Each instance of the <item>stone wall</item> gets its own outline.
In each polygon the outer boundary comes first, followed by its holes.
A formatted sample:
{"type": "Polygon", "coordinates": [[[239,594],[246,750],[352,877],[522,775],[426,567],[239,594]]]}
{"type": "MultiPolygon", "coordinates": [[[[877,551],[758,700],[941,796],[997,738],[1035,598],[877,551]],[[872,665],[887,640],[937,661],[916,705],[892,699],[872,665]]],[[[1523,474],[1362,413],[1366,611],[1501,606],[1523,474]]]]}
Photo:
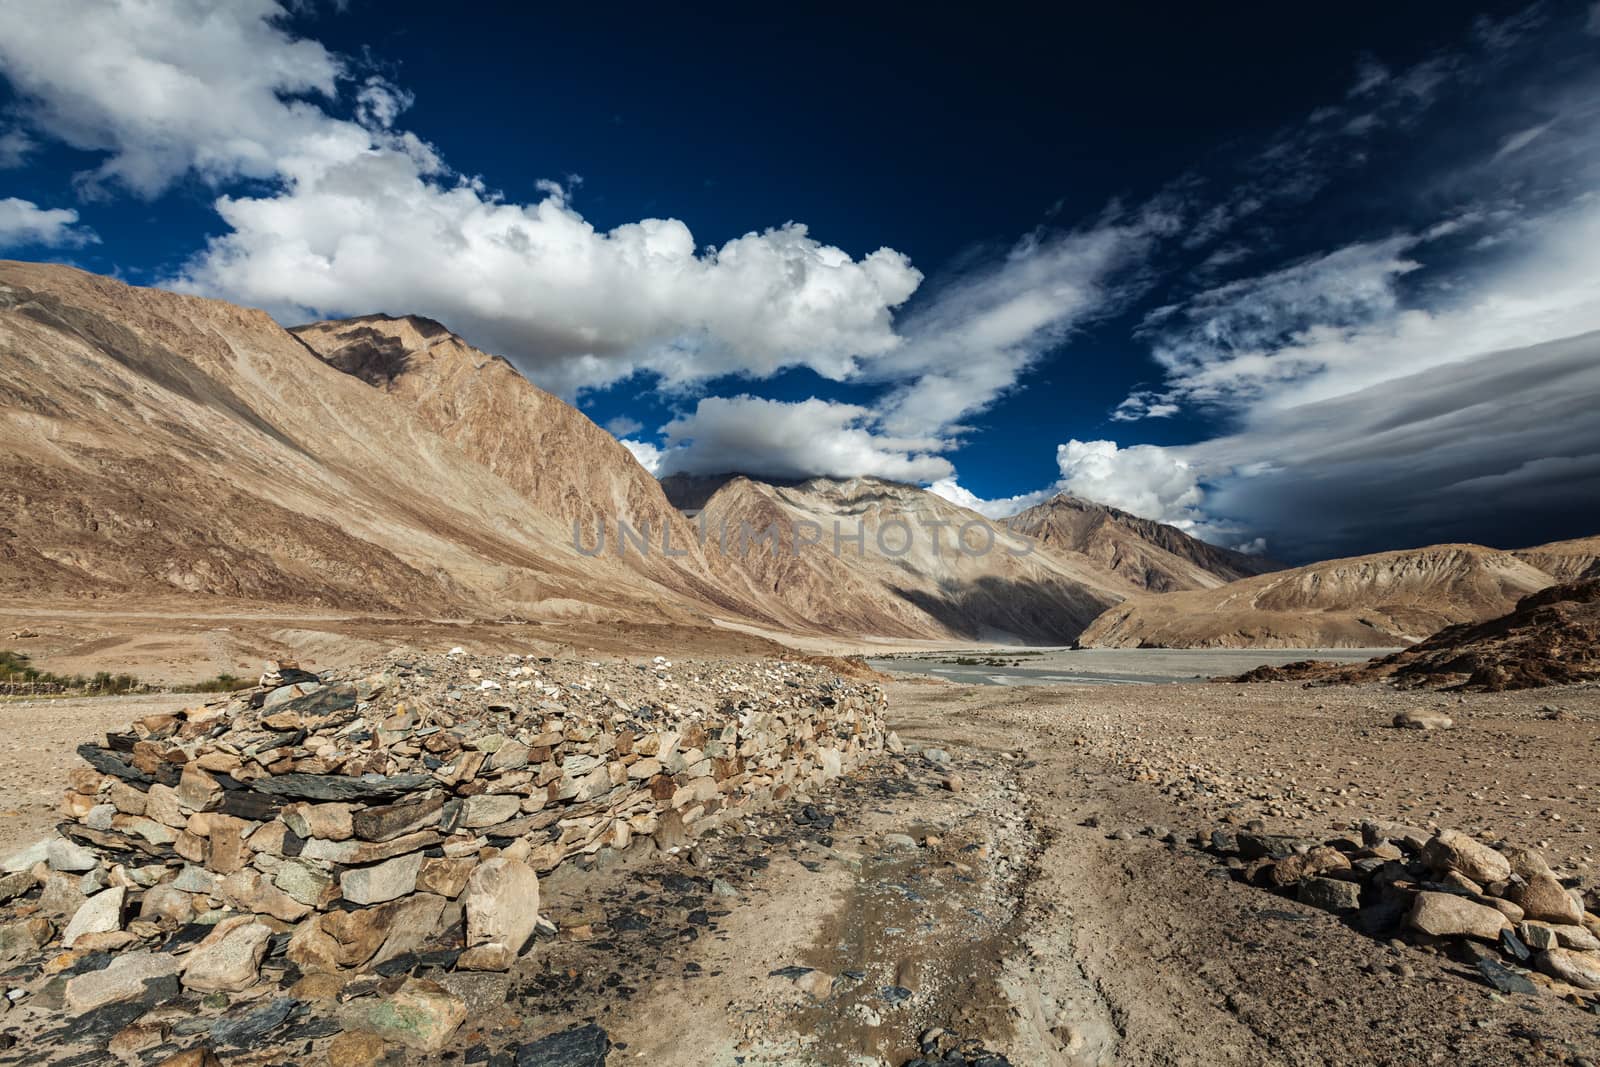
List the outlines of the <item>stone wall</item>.
{"type": "Polygon", "coordinates": [[[879,689],[808,665],[767,663],[591,664],[518,657],[473,658],[458,651],[447,656],[395,657],[376,668],[319,677],[288,665],[271,665],[258,688],[172,715],[150,716],[80,753],[88,764],[73,774],[59,838],[6,861],[8,869],[30,872],[67,905],[65,945],[114,949],[205,935],[210,944],[251,941],[236,974],[201,979],[215,988],[244,988],[266,954],[283,950],[301,971],[375,967],[409,954],[465,969],[506,969],[526,945],[537,921],[539,872],[610,849],[677,848],[730,814],[823,785],[884,746],[884,697],[879,689]]]}

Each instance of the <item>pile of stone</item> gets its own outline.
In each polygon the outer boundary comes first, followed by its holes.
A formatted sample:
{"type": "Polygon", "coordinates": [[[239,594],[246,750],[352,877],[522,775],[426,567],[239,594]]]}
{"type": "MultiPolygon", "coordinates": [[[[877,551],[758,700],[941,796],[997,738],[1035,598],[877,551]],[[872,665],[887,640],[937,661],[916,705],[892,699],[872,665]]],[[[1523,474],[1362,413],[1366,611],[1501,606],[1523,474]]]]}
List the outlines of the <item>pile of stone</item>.
{"type": "Polygon", "coordinates": [[[199,994],[239,992],[257,982],[265,960],[298,975],[360,971],[400,974],[419,966],[460,971],[505,971],[527,947],[539,924],[539,875],[566,861],[593,862],[601,852],[639,846],[675,850],[729,816],[824,784],[885,745],[882,691],[815,666],[787,663],[596,664],[517,656],[484,658],[453,651],[445,656],[393,656],[380,666],[319,676],[288,663],[270,664],[257,687],[178,714],[150,716],[80,752],[86,763],[72,775],[58,835],[4,861],[0,897],[12,915],[0,931],[0,965],[34,961],[61,973],[88,954],[112,954],[115,962],[73,977],[65,986],[65,1007],[80,1013],[144,991],[150,980],[199,994]]]}
{"type": "Polygon", "coordinates": [[[1200,844],[1224,859],[1235,877],[1252,885],[1295,896],[1301,902],[1346,916],[1361,931],[1375,937],[1398,937],[1443,951],[1476,967],[1485,982],[1502,992],[1533,993],[1541,986],[1586,1002],[1600,989],[1600,919],[1588,910],[1599,902],[1571,880],[1559,880],[1537,852],[1500,843],[1494,845],[1455,830],[1436,831],[1368,821],[1354,834],[1320,842],[1289,835],[1266,833],[1258,823],[1243,831],[1221,827],[1200,844]]]}

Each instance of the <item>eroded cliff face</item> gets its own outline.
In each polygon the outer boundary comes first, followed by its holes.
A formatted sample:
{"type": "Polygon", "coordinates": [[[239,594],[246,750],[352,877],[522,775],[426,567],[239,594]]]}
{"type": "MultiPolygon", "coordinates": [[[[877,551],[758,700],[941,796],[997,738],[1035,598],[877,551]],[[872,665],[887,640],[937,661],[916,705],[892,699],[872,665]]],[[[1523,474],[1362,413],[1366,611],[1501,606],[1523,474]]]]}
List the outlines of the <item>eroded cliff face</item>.
{"type": "Polygon", "coordinates": [[[1490,618],[1508,611],[1520,597],[1555,583],[1553,577],[1513,553],[1472,545],[1442,545],[1324,562],[1240,580],[1217,588],[1134,598],[1110,610],[1092,623],[1079,639],[1087,647],[1381,647],[1413,643],[1450,624],[1490,618]]]}

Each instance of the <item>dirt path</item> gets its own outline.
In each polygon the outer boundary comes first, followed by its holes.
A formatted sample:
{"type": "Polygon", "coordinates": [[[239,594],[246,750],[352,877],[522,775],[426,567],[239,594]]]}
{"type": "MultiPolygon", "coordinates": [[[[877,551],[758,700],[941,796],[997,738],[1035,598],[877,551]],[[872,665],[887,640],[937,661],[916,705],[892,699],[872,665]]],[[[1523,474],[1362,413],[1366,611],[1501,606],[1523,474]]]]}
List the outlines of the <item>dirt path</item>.
{"type": "Polygon", "coordinates": [[[900,685],[891,696],[903,732],[956,746],[965,737],[1027,751],[1019,779],[1045,850],[1027,887],[1023,944],[1007,970],[1017,1023],[1008,1048],[1014,1062],[1048,1064],[1586,1063],[1600,1057],[1600,1016],[1547,995],[1508,997],[1490,991],[1470,969],[1442,954],[1368,938],[1326,913],[1230,880],[1209,854],[1159,840],[1171,829],[1180,840],[1224,814],[1240,822],[1299,805],[1260,783],[1291,772],[1310,796],[1317,787],[1301,765],[1309,754],[1359,784],[1359,811],[1273,819],[1275,828],[1333,827],[1366,814],[1414,819],[1446,766],[1480,785],[1428,809],[1472,830],[1490,818],[1508,833],[1564,826],[1561,854],[1579,871],[1595,840],[1571,815],[1558,824],[1537,813],[1556,803],[1594,824],[1594,799],[1579,791],[1593,744],[1600,693],[1562,693],[1558,699],[1577,710],[1565,723],[1543,719],[1547,696],[1485,699],[1458,712],[1471,726],[1424,740],[1376,728],[1373,701],[1395,699],[1384,691],[1245,690],[1212,686],[1018,692],[900,685]],[[1243,787],[1183,798],[1185,780],[1207,777],[1204,765],[1243,758],[1256,770],[1243,787]],[[1510,736],[1525,766],[1511,782],[1493,758],[1510,736]],[[1527,785],[1524,774],[1570,791],[1564,798],[1502,791],[1527,785]]]}
{"type": "Polygon", "coordinates": [[[57,699],[0,699],[0,855],[6,855],[47,835],[58,820],[57,812],[70,770],[82,764],[75,751],[78,744],[99,739],[106,731],[123,729],[134,718],[180,709],[199,700],[195,695],[152,694],[135,696],[57,699]]]}
{"type": "MultiPolygon", "coordinates": [[[[587,870],[569,865],[544,880],[542,910],[555,929],[507,975],[451,975],[473,1014],[451,1045],[459,1062],[478,1062],[509,1046],[587,1024],[603,1028],[614,1047],[606,1064],[717,1065],[966,1063],[988,1067],[1208,1064],[1560,1064],[1583,1067],[1600,1062],[1600,1014],[1549,995],[1497,995],[1447,953],[1369,938],[1327,913],[1234,881],[1214,856],[1190,846],[1192,835],[1261,818],[1271,830],[1328,835],[1368,817],[1491,832],[1540,848],[1560,874],[1592,884],[1600,824],[1600,690],[1573,690],[1467,699],[1402,698],[1381,689],[1305,690],[1290,686],[972,688],[907,681],[890,685],[891,721],[906,746],[825,789],[738,818],[677,852],[630,850],[587,870]],[[1389,729],[1389,717],[1419,700],[1449,707],[1458,728],[1435,735],[1389,729]]],[[[0,790],[2,847],[26,844],[46,831],[78,742],[186,697],[0,703],[0,790]]]]}

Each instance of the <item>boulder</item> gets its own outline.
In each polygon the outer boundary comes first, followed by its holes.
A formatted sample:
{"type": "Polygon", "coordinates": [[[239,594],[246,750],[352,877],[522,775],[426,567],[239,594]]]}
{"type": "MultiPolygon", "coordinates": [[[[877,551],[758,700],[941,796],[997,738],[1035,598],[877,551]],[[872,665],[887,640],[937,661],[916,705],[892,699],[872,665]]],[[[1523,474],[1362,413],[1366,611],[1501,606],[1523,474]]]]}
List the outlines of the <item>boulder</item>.
{"type": "Polygon", "coordinates": [[[50,843],[55,838],[46,838],[7,856],[0,864],[0,868],[7,873],[14,873],[31,869],[35,864],[47,860],[50,843]]]}
{"type": "Polygon", "coordinates": [[[54,925],[41,915],[0,926],[0,963],[11,963],[29,958],[47,943],[54,933],[54,925]]]}
{"type": "Polygon", "coordinates": [[[1443,712],[1433,709],[1410,709],[1399,713],[1393,718],[1393,724],[1396,728],[1420,730],[1428,730],[1451,729],[1454,724],[1452,719],[1443,712]]]}
{"type": "Polygon", "coordinates": [[[0,904],[7,903],[37,886],[37,881],[31,871],[22,871],[0,877],[0,904]]]}
{"type": "Polygon", "coordinates": [[[1581,925],[1584,910],[1551,873],[1536,873],[1517,895],[1516,900],[1528,919],[1562,925],[1581,925]]]}
{"type": "Polygon", "coordinates": [[[440,822],[444,801],[443,794],[435,794],[420,800],[372,807],[353,812],[352,827],[355,835],[365,841],[378,842],[387,841],[407,834],[437,826],[440,822]]]}
{"type": "Polygon", "coordinates": [[[257,921],[252,914],[223,919],[188,956],[181,983],[187,988],[202,992],[239,992],[251,986],[257,979],[260,965],[265,956],[272,931],[269,927],[257,921]]]}
{"type": "MultiPolygon", "coordinates": [[[[481,863],[471,875],[462,894],[467,920],[467,944],[470,949],[485,946],[502,946],[514,958],[532,935],[537,924],[540,901],[538,877],[532,868],[517,860],[497,857],[481,863]]],[[[477,969],[501,969],[497,967],[481,967],[477,969]]]]}
{"type": "Polygon", "coordinates": [[[51,870],[61,872],[84,872],[92,870],[99,865],[98,856],[90,850],[76,843],[63,838],[51,839],[47,849],[47,862],[51,870]]]}
{"type": "Polygon", "coordinates": [[[1492,942],[1497,941],[1501,930],[1509,927],[1509,920],[1499,911],[1450,893],[1422,892],[1417,895],[1407,919],[1408,926],[1427,934],[1443,937],[1469,937],[1492,942]]]}
{"type": "Polygon", "coordinates": [[[1536,950],[1556,947],[1583,952],[1600,952],[1600,937],[1582,925],[1560,925],[1534,921],[1524,921],[1517,930],[1528,945],[1536,950]]]}
{"type": "Polygon", "coordinates": [[[80,1014],[110,1003],[144,998],[150,992],[158,1002],[176,996],[178,992],[177,978],[181,965],[181,958],[166,953],[137,951],[117,957],[102,969],[84,972],[68,980],[64,990],[65,1004],[75,1014],[80,1014]]]}
{"type": "Polygon", "coordinates": [[[1354,910],[1360,907],[1361,889],[1360,883],[1317,877],[1308,879],[1299,883],[1298,898],[1300,902],[1325,910],[1334,911],[1354,910]]]}
{"type": "Polygon", "coordinates": [[[301,838],[317,838],[336,841],[349,839],[354,833],[352,805],[342,803],[314,804],[302,802],[286,806],[281,813],[281,817],[290,830],[301,838]]]}
{"type": "Polygon", "coordinates": [[[192,921],[195,914],[193,895],[175,888],[171,883],[163,883],[146,891],[140,905],[139,918],[156,921],[165,920],[176,925],[183,925],[192,921]]]}
{"type": "Polygon", "coordinates": [[[89,898],[74,914],[63,935],[63,945],[71,949],[79,938],[89,934],[120,930],[126,889],[120,885],[100,892],[89,898]]]}
{"type": "Polygon", "coordinates": [[[1501,853],[1469,836],[1454,830],[1442,830],[1423,847],[1422,858],[1438,874],[1453,870],[1480,884],[1507,881],[1512,873],[1510,863],[1501,853]]]}
{"type": "Polygon", "coordinates": [[[82,888],[81,877],[63,872],[53,872],[45,879],[43,891],[39,899],[38,905],[41,913],[67,921],[73,917],[86,901],[87,895],[82,888]]]}
{"type": "Polygon", "coordinates": [[[521,798],[514,794],[483,794],[465,798],[462,815],[461,824],[469,828],[490,827],[514,818],[520,813],[521,798]]]}
{"type": "Polygon", "coordinates": [[[1600,954],[1584,953],[1558,948],[1550,948],[1540,953],[1536,960],[1536,967],[1545,974],[1579,988],[1589,990],[1600,990],[1600,954]]]}
{"type": "Polygon", "coordinates": [[[1350,869],[1350,862],[1344,854],[1329,846],[1317,846],[1302,854],[1295,854],[1278,861],[1271,869],[1270,879],[1277,887],[1293,885],[1304,879],[1318,876],[1330,871],[1350,869]]]}
{"type": "Polygon", "coordinates": [[[357,904],[375,904],[395,899],[414,891],[423,856],[419,853],[411,853],[372,866],[346,870],[340,874],[341,893],[345,899],[357,904]]]}
{"type": "Polygon", "coordinates": [[[230,875],[221,881],[215,894],[231,907],[244,912],[269,915],[286,922],[295,922],[309,914],[312,908],[276,886],[257,870],[248,868],[230,875]]]}
{"type": "Polygon", "coordinates": [[[394,1041],[418,1052],[437,1053],[445,1046],[467,1016],[465,1003],[434,982],[409,977],[392,995],[370,1004],[359,1004],[350,1013],[350,1029],[365,1029],[388,1041],[394,1041]]]}
{"type": "Polygon", "coordinates": [[[1550,869],[1540,854],[1531,850],[1519,847],[1509,847],[1502,850],[1511,867],[1512,872],[1526,882],[1541,874],[1551,874],[1550,869]]]}
{"type": "Polygon", "coordinates": [[[374,1033],[363,1031],[347,1031],[336,1036],[326,1050],[327,1067],[374,1067],[384,1061],[387,1053],[387,1046],[383,1038],[374,1033]]]}

